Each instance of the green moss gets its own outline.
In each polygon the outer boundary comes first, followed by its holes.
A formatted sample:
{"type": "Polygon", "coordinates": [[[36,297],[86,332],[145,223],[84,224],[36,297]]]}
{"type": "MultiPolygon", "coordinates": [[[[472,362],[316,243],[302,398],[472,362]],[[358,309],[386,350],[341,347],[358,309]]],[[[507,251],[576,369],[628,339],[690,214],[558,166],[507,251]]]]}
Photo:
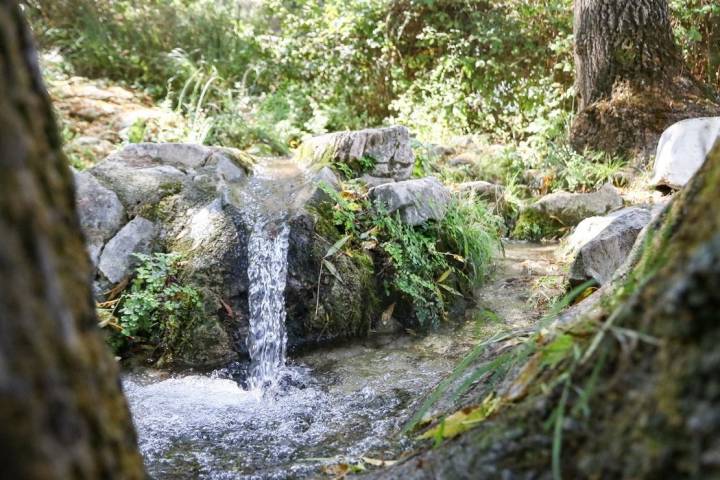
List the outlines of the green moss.
{"type": "Polygon", "coordinates": [[[562,224],[556,220],[549,218],[541,213],[531,208],[527,208],[521,213],[517,221],[511,236],[516,239],[523,240],[537,241],[543,239],[559,237],[563,228],[562,224]]]}
{"type": "Polygon", "coordinates": [[[312,213],[315,220],[315,233],[321,237],[332,243],[338,240],[341,236],[339,230],[335,224],[333,206],[327,202],[323,202],[312,209],[312,213]]]}
{"type": "Polygon", "coordinates": [[[230,148],[223,148],[222,151],[227,154],[230,159],[239,167],[243,169],[246,174],[251,174],[254,166],[257,162],[256,158],[248,153],[238,149],[230,148]]]}
{"type": "Polygon", "coordinates": [[[320,298],[317,314],[308,317],[306,328],[321,335],[326,335],[332,337],[350,337],[368,334],[373,321],[380,315],[380,303],[375,282],[374,264],[372,258],[366,251],[351,251],[350,255],[342,254],[335,257],[331,260],[342,282],[325,269],[319,292],[320,298]]]}
{"type": "Polygon", "coordinates": [[[144,205],[138,209],[137,214],[153,222],[164,222],[172,216],[174,212],[174,206],[176,198],[173,193],[168,195],[156,203],[148,204],[144,205]]]}

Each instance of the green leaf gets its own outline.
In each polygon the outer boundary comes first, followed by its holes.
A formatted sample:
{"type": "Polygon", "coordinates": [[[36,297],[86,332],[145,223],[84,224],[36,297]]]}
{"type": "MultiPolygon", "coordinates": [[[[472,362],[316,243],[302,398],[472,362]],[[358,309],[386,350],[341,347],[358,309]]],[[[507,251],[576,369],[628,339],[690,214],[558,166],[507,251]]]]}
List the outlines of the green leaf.
{"type": "Polygon", "coordinates": [[[323,259],[323,264],[328,271],[339,281],[342,283],[344,283],[336,268],[331,262],[326,259],[323,259]]]}
{"type": "Polygon", "coordinates": [[[328,250],[323,258],[329,258],[335,254],[349,241],[351,237],[350,235],[346,235],[333,244],[328,250]]]}

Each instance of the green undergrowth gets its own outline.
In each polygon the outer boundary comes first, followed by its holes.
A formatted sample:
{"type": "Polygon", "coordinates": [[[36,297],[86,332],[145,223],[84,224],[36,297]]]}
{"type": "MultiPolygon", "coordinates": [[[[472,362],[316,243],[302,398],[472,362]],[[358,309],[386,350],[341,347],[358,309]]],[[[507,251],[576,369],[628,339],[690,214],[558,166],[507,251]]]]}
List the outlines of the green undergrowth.
{"type": "Polygon", "coordinates": [[[396,299],[402,304],[408,306],[416,320],[416,328],[425,329],[434,328],[447,318],[448,306],[455,300],[470,292],[471,287],[481,282],[490,271],[493,258],[500,248],[499,237],[500,220],[490,212],[486,204],[469,198],[457,198],[451,203],[443,220],[418,226],[410,226],[402,223],[397,215],[387,213],[381,206],[371,205],[364,186],[349,181],[339,193],[328,185],[321,186],[330,199],[316,208],[317,218],[316,231],[330,241],[340,239],[345,250],[351,256],[353,251],[371,252],[376,258],[375,264],[382,282],[385,299],[389,304],[396,299]]]}
{"type": "Polygon", "coordinates": [[[506,463],[513,471],[552,472],[553,478],[654,478],[667,475],[676,478],[700,478],[704,470],[701,453],[712,451],[712,433],[692,427],[688,418],[717,401],[717,381],[710,378],[719,361],[710,353],[718,337],[712,306],[717,305],[718,257],[720,253],[720,216],[706,214],[716,200],[720,153],[715,152],[695,179],[650,226],[631,256],[632,268],[599,294],[592,307],[549,329],[548,324],[563,307],[586,296],[588,285],[579,286],[558,305],[536,331],[519,337],[517,332],[499,333],[475,347],[425,401],[405,428],[407,434],[432,423],[418,437],[433,440],[436,446],[457,435],[468,432],[470,445],[477,445],[476,458],[483,458],[485,446],[492,445],[503,452],[509,430],[521,429],[521,436],[513,436],[511,453],[492,457],[499,466],[506,463]],[[461,410],[432,419],[427,415],[442,397],[465,404],[461,410]],[[526,453],[534,459],[522,464],[516,462],[526,453]]]}
{"type": "Polygon", "coordinates": [[[185,335],[203,313],[203,298],[199,290],[182,279],[182,257],[175,253],[154,253],[150,255],[134,254],[139,263],[135,270],[131,283],[118,299],[99,305],[99,314],[101,325],[109,331],[108,342],[116,353],[121,354],[129,349],[146,345],[159,350],[164,362],[172,362],[173,351],[179,351],[186,340],[185,335]]]}

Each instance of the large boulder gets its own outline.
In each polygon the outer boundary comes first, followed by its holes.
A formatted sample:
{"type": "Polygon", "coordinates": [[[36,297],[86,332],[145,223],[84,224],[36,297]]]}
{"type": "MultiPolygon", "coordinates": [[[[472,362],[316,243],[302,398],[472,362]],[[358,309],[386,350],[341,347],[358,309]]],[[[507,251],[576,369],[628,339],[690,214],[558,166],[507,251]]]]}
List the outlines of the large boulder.
{"type": "Polygon", "coordinates": [[[105,246],[100,257],[98,268],[100,274],[111,283],[117,283],[130,274],[136,262],[133,254],[147,254],[151,252],[158,232],[155,224],[139,215],[122,228],[105,246]]]}
{"type": "Polygon", "coordinates": [[[79,213],[81,227],[85,236],[88,252],[93,263],[97,265],[103,245],[120,230],[125,221],[125,211],[116,194],[112,191],[104,187],[89,172],[74,172],[74,179],[76,194],[76,206],[79,213]]]}
{"type": "Polygon", "coordinates": [[[322,166],[335,163],[341,163],[345,164],[359,175],[365,174],[366,181],[372,185],[395,181],[402,181],[410,178],[414,164],[414,155],[410,145],[409,133],[406,127],[400,126],[368,129],[357,131],[337,132],[309,138],[305,140],[299,150],[298,159],[307,165],[313,165],[322,166]],[[374,166],[368,171],[364,171],[363,160],[370,160],[374,166]]]}
{"type": "Polygon", "coordinates": [[[429,220],[441,220],[445,216],[451,197],[450,191],[435,177],[428,177],[420,179],[409,180],[381,185],[370,190],[370,196],[378,207],[386,209],[389,214],[398,213],[402,222],[413,226],[421,224],[429,220]]]}
{"type": "MultiPolygon", "coordinates": [[[[319,223],[328,222],[318,214],[318,206],[330,198],[320,184],[338,189],[339,182],[329,167],[307,174],[290,165],[289,173],[279,181],[264,179],[266,166],[252,165],[252,159],[240,158],[232,151],[192,145],[146,145],[128,147],[97,165],[93,170],[105,187],[116,192],[132,220],[107,242],[100,257],[96,290],[100,292],[133,272],[134,253],[175,252],[182,256],[180,279],[200,290],[203,300],[203,314],[188,326],[180,343],[163,345],[170,350],[161,360],[170,359],[176,365],[195,367],[214,367],[239,358],[247,358],[247,336],[249,329],[248,241],[256,213],[266,208],[277,208],[288,212],[289,234],[287,285],[285,291],[287,317],[288,347],[289,352],[338,339],[367,333],[379,310],[375,297],[377,288],[371,255],[361,252],[349,256],[339,252],[329,259],[324,258],[336,238],[319,236],[319,223]],[[174,169],[174,187],[161,192],[132,174],[146,175],[148,171],[174,169]],[[326,270],[318,278],[324,259],[333,263],[337,277],[326,270]],[[253,187],[258,181],[265,182],[258,191],[270,198],[258,198],[253,187]],[[285,193],[276,195],[275,188],[285,193]]],[[[89,206],[84,203],[79,205],[82,214],[89,206]]]]}
{"type": "Polygon", "coordinates": [[[662,135],[658,144],[651,184],[656,187],[668,187],[674,189],[682,188],[704,163],[705,159],[720,135],[720,117],[707,117],[683,120],[670,126],[662,135]]]}
{"type": "Polygon", "coordinates": [[[617,211],[605,216],[588,218],[582,221],[568,238],[562,251],[565,260],[570,261],[569,279],[572,284],[578,284],[590,279],[594,279],[601,285],[607,283],[612,277],[615,272],[625,261],[642,229],[649,223],[652,217],[651,211],[643,208],[632,207],[617,211]]]}
{"type": "Polygon", "coordinates": [[[547,217],[555,219],[567,226],[574,225],[591,216],[603,215],[619,208],[623,205],[622,199],[617,190],[611,184],[607,184],[595,192],[582,193],[556,192],[545,196],[538,200],[531,208],[547,217]]]}

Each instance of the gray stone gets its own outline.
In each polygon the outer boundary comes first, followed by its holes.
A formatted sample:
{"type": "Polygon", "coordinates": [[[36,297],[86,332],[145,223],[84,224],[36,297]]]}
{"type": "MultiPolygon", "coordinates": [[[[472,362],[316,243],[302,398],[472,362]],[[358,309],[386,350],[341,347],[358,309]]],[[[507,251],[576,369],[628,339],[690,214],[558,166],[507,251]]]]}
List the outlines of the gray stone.
{"type": "Polygon", "coordinates": [[[554,219],[567,226],[575,226],[587,217],[604,215],[623,206],[622,199],[617,190],[610,184],[606,184],[596,192],[588,193],[581,193],[557,192],[544,196],[534,204],[531,208],[550,219],[554,219]]]}
{"type": "Polygon", "coordinates": [[[678,189],[682,188],[704,163],[705,159],[720,135],[720,117],[708,117],[684,120],[669,127],[662,135],[658,145],[651,183],[655,187],[662,186],[678,189]]]}
{"type": "Polygon", "coordinates": [[[88,172],[74,172],[74,180],[76,192],[76,206],[79,216],[82,229],[86,239],[86,245],[93,264],[97,265],[100,253],[104,245],[122,226],[125,220],[125,211],[116,194],[103,186],[88,172]]]}
{"type": "Polygon", "coordinates": [[[418,225],[430,220],[441,220],[445,216],[451,197],[450,191],[435,177],[426,177],[421,179],[404,181],[382,185],[370,190],[370,195],[376,204],[387,209],[388,213],[399,212],[401,221],[409,225],[418,225]]]}
{"type": "Polygon", "coordinates": [[[414,155],[410,145],[409,131],[404,127],[400,126],[332,133],[314,137],[305,140],[299,150],[298,156],[300,161],[308,165],[320,165],[338,162],[343,162],[357,169],[359,160],[364,157],[371,157],[375,162],[375,167],[368,174],[373,177],[380,178],[387,178],[399,181],[410,178],[414,164],[414,155]]]}
{"type": "Polygon", "coordinates": [[[395,182],[395,180],[391,178],[383,177],[376,177],[366,174],[359,178],[370,188],[376,187],[382,185],[395,182]]]}
{"type": "Polygon", "coordinates": [[[250,161],[239,152],[230,149],[207,147],[199,145],[170,143],[166,144],[141,143],[129,145],[108,157],[92,168],[91,172],[107,187],[116,193],[126,209],[132,213],[136,213],[145,205],[156,203],[166,196],[177,193],[194,177],[207,178],[211,186],[217,186],[219,180],[225,183],[238,182],[247,176],[247,170],[251,168],[250,161]]]}
{"type": "Polygon", "coordinates": [[[130,274],[136,262],[132,254],[141,253],[151,253],[153,244],[157,236],[157,229],[154,223],[142,217],[136,217],[121,229],[106,245],[101,255],[98,268],[100,273],[111,283],[117,283],[130,274]]]}
{"type": "Polygon", "coordinates": [[[502,198],[504,193],[504,188],[503,186],[484,181],[471,181],[462,183],[456,186],[456,190],[461,193],[471,194],[477,197],[493,201],[496,201],[502,198]]]}
{"type": "Polygon", "coordinates": [[[572,262],[569,273],[570,283],[577,284],[593,278],[601,285],[607,283],[612,277],[615,272],[625,261],[642,229],[649,223],[652,217],[652,212],[642,208],[631,207],[623,209],[605,216],[588,218],[582,221],[568,238],[562,251],[564,260],[572,262]]]}

